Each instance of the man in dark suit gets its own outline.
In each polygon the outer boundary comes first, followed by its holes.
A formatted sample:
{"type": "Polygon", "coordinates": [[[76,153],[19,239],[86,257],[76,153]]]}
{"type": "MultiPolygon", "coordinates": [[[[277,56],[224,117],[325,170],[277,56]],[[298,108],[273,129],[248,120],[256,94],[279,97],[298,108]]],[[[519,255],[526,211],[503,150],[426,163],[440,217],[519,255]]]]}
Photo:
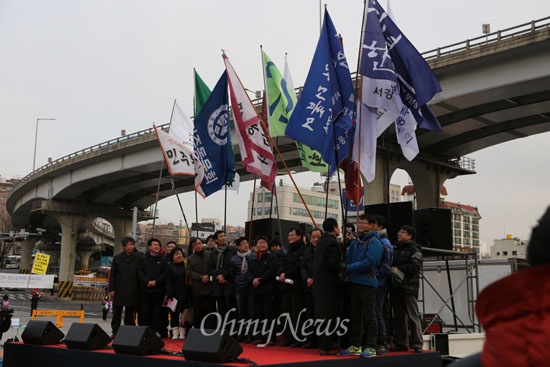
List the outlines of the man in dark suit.
{"type": "MultiPolygon", "coordinates": [[[[317,329],[322,330],[334,328],[335,323],[340,311],[341,289],[340,280],[341,265],[342,261],[341,248],[337,238],[340,233],[337,221],[333,218],[327,218],[323,223],[323,229],[325,232],[317,244],[316,249],[313,268],[314,290],[314,298],[315,302],[319,307],[315,307],[315,318],[317,322],[321,322],[323,326],[317,329]],[[330,323],[330,327],[326,328],[324,327],[330,323]]],[[[337,350],[333,344],[335,335],[329,335],[324,334],[318,335],[320,355],[333,355],[337,353],[337,350]]]]}
{"type": "Polygon", "coordinates": [[[111,325],[113,338],[116,334],[120,326],[121,322],[123,307],[125,310],[124,325],[135,325],[135,314],[138,303],[138,278],[137,271],[142,256],[135,250],[135,240],[130,237],[124,237],[121,241],[124,250],[113,258],[110,274],[109,283],[109,294],[113,302],[113,315],[111,325]]]}

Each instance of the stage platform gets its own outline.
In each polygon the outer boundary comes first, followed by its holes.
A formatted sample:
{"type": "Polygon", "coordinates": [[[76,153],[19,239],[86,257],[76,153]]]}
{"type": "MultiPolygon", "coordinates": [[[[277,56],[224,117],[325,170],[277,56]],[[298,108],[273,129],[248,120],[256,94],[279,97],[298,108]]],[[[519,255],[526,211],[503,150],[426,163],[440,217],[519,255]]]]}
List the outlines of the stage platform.
{"type": "Polygon", "coordinates": [[[263,347],[247,344],[241,344],[244,352],[238,357],[250,362],[221,364],[191,361],[186,361],[181,353],[184,341],[164,339],[165,344],[164,349],[165,353],[161,354],[142,356],[138,355],[116,354],[110,343],[105,349],[90,351],[74,349],[69,349],[63,344],[42,346],[17,342],[5,343],[4,349],[3,367],[15,367],[44,365],[60,367],[119,367],[123,366],[142,367],[149,367],[153,365],[157,367],[214,366],[246,366],[250,365],[267,366],[297,366],[348,367],[441,367],[442,361],[440,353],[427,351],[420,354],[409,352],[391,352],[385,355],[369,358],[334,356],[320,356],[318,350],[273,346],[263,347]]]}

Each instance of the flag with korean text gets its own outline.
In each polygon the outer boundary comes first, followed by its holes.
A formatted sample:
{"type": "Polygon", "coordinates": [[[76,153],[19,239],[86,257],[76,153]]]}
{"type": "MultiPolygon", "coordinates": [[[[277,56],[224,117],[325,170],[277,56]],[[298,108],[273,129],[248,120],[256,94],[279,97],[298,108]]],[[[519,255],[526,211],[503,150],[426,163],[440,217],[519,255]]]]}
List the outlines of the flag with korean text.
{"type": "Polygon", "coordinates": [[[318,151],[324,161],[330,165],[330,175],[336,170],[340,162],[348,155],[351,141],[350,131],[352,127],[352,117],[354,102],[354,90],[350,72],[339,36],[336,30],[327,10],[325,9],[323,26],[312,62],[301,94],[296,107],[285,130],[286,135],[318,151]]]}
{"type": "Polygon", "coordinates": [[[204,170],[201,164],[195,157],[193,151],[189,150],[187,146],[181,142],[179,138],[173,136],[154,126],[155,131],[161,148],[166,165],[171,176],[176,177],[181,175],[186,176],[195,176],[195,188],[197,188],[201,183],[204,177],[204,170]]]}
{"type": "MultiPolygon", "coordinates": [[[[262,52],[263,56],[264,76],[266,86],[267,104],[269,107],[267,110],[267,120],[270,131],[273,137],[284,135],[284,131],[291,115],[296,105],[297,99],[287,63],[285,58],[284,78],[275,64],[263,50],[262,52]]],[[[314,172],[327,172],[328,168],[318,152],[299,142],[295,142],[303,166],[314,172]]]]}
{"type": "Polygon", "coordinates": [[[169,130],[169,134],[174,137],[185,146],[186,146],[189,151],[193,152],[194,148],[193,137],[193,132],[194,128],[192,120],[185,115],[178,103],[174,101],[174,106],[169,130]]]}
{"type": "MultiPolygon", "coordinates": [[[[182,143],[188,152],[194,153],[193,129],[194,131],[193,122],[187,116],[175,100],[168,134],[177,139],[178,142],[182,143]]],[[[204,177],[204,169],[198,160],[193,156],[195,171],[195,188],[199,187],[204,177]]]]}
{"type": "Polygon", "coordinates": [[[269,133],[263,129],[267,127],[262,122],[234,69],[229,61],[228,57],[224,53],[223,57],[227,72],[230,90],[232,110],[234,118],[235,127],[235,131],[239,145],[243,165],[248,172],[259,175],[261,179],[261,185],[271,191],[272,189],[277,171],[277,167],[270,140],[269,133]]]}
{"type": "Polygon", "coordinates": [[[195,117],[194,130],[195,153],[205,170],[205,176],[201,186],[202,192],[198,191],[201,195],[206,197],[220,190],[225,184],[233,181],[235,173],[235,165],[233,151],[231,145],[231,138],[229,126],[229,105],[227,85],[227,74],[225,70],[197,116],[195,117]]]}
{"type": "Polygon", "coordinates": [[[428,65],[419,53],[393,22],[376,0],[369,0],[365,10],[365,21],[360,53],[361,95],[357,113],[358,124],[355,133],[353,159],[359,163],[362,172],[368,182],[374,181],[376,161],[376,139],[395,121],[396,135],[404,156],[410,161],[414,159],[419,151],[415,133],[417,126],[431,130],[441,130],[440,126],[427,104],[435,94],[441,91],[439,84],[428,65]]]}

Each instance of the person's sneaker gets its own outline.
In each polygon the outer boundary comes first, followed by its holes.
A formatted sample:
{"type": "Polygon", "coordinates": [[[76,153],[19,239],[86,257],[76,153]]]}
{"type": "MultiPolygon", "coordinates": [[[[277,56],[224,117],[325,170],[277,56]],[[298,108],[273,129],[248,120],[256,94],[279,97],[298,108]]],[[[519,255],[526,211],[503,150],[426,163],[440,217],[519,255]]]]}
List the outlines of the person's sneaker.
{"type": "Polygon", "coordinates": [[[414,347],[413,350],[414,348],[414,353],[422,353],[423,351],[422,347],[414,347]]]}
{"type": "Polygon", "coordinates": [[[375,357],[377,353],[376,354],[376,349],[371,347],[368,347],[364,349],[363,350],[360,354],[360,357],[365,358],[375,357]]]}
{"type": "Polygon", "coordinates": [[[388,351],[387,350],[386,346],[382,345],[378,345],[380,346],[377,346],[376,350],[376,354],[379,355],[387,354],[388,351]]]}
{"type": "Polygon", "coordinates": [[[346,356],[354,355],[357,356],[361,354],[362,352],[362,348],[360,347],[355,346],[351,346],[345,350],[344,350],[339,354],[346,356]]]}

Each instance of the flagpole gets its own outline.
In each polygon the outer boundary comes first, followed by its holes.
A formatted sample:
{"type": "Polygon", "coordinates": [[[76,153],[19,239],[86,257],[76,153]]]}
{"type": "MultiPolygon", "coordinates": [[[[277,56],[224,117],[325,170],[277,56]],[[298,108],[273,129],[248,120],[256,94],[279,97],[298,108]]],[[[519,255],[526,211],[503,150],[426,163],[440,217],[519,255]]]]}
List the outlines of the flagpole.
{"type": "MultiPolygon", "coordinates": [[[[159,199],[159,195],[161,183],[164,164],[164,159],[162,159],[161,162],[158,181],[156,194],[155,201],[153,221],[151,235],[151,237],[154,237],[154,233],[155,229],[157,213],[157,208],[159,199]]],[[[174,99],[173,107],[172,110],[170,118],[170,124],[171,124],[175,107],[176,103],[176,99],[174,99]]]]}
{"type": "MultiPolygon", "coordinates": [[[[361,104],[362,96],[362,79],[359,75],[359,73],[361,62],[361,58],[362,52],[359,52],[359,55],[356,70],[356,82],[355,86],[356,90],[355,96],[356,100],[355,102],[355,106],[359,105],[359,112],[357,112],[357,108],[354,109],[354,120],[361,122],[362,108],[361,104]],[[359,113],[359,118],[357,118],[357,113],[359,113]]],[[[359,49],[360,51],[364,40],[364,34],[367,14],[366,13],[368,4],[367,3],[368,0],[364,0],[364,6],[363,17],[360,41],[359,49]]],[[[359,173],[357,176],[357,181],[358,187],[361,183],[361,144],[357,144],[357,162],[359,173]]],[[[362,123],[358,123],[360,124],[356,124],[356,129],[359,129],[357,136],[362,137],[362,123]]],[[[359,203],[357,203],[356,208],[356,223],[359,217],[359,203]]],[[[354,146],[355,143],[353,138],[352,141],[351,148],[353,153],[354,146]]],[[[365,192],[362,193],[364,199],[365,192]]],[[[356,135],[354,132],[354,136],[356,135]]]]}
{"type": "Polygon", "coordinates": [[[227,179],[224,188],[224,200],[225,198],[224,207],[224,220],[223,231],[226,232],[227,224],[227,179]]]}
{"type": "Polygon", "coordinates": [[[178,201],[180,209],[182,214],[187,228],[189,229],[191,227],[189,227],[187,219],[178,193],[175,188],[175,184],[173,178],[174,177],[170,177],[171,185],[172,185],[172,189],[174,192],[178,201]]]}
{"type": "MultiPolygon", "coordinates": [[[[301,192],[298,187],[292,175],[290,170],[287,165],[280,151],[279,150],[277,145],[276,145],[268,131],[267,130],[266,134],[269,138],[272,144],[281,160],[281,164],[282,163],[296,190],[315,228],[315,230],[319,228],[316,223],[310,211],[308,206],[303,197],[301,192]]],[[[265,132],[266,129],[265,124],[260,118],[260,122],[265,132]]]]}
{"type": "MultiPolygon", "coordinates": [[[[324,217],[325,221],[327,219],[328,211],[328,194],[329,190],[330,172],[330,165],[328,165],[327,176],[326,181],[325,194],[325,213],[324,217]]],[[[335,150],[336,152],[336,147],[335,150]]]]}
{"type": "MultiPolygon", "coordinates": [[[[282,235],[283,237],[281,222],[279,210],[278,210],[277,211],[277,219],[278,227],[280,236],[281,246],[283,245],[283,240],[282,235]]],[[[274,195],[276,204],[277,209],[278,209],[278,201],[276,190],[276,185],[274,185],[272,198],[274,195]]]]}
{"type": "MultiPolygon", "coordinates": [[[[198,222],[199,224],[198,215],[198,196],[197,189],[196,187],[194,191],[195,211],[195,216],[197,225],[196,230],[196,237],[199,237],[199,229],[198,222]]],[[[193,110],[195,113],[196,109],[196,89],[197,85],[196,80],[196,70],[197,69],[193,68],[193,72],[194,88],[195,91],[193,99],[193,110]]],[[[193,123],[195,120],[196,116],[193,116],[193,123]]]]}
{"type": "Polygon", "coordinates": [[[252,200],[250,216],[250,222],[248,239],[251,241],[252,239],[252,231],[253,223],[254,211],[255,193],[256,187],[257,175],[254,175],[253,191],[252,196],[252,200]]]}

